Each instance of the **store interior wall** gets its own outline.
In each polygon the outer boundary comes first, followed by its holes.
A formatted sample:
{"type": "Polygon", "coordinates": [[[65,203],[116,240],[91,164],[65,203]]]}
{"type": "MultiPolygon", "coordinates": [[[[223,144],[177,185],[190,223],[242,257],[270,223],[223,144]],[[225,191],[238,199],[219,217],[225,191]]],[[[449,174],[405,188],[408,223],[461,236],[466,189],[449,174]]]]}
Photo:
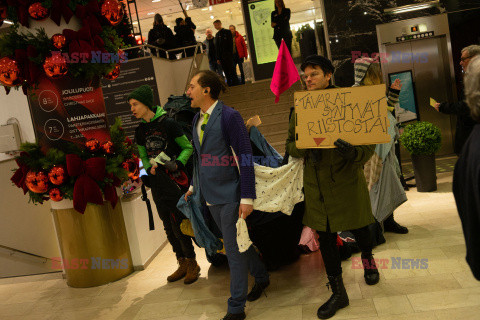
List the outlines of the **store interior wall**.
{"type": "MultiPolygon", "coordinates": [[[[0,183],[2,187],[0,194],[0,245],[5,246],[30,253],[49,258],[60,256],[58,244],[49,205],[35,205],[28,202],[28,198],[24,195],[22,190],[13,185],[10,179],[13,174],[13,169],[17,168],[16,162],[10,156],[0,153],[0,183]]],[[[4,125],[10,119],[17,119],[21,135],[23,141],[35,141],[34,131],[27,100],[22,91],[11,90],[10,94],[1,93],[2,97],[0,112],[0,125],[4,125]]],[[[48,272],[50,265],[46,265],[43,259],[34,258],[20,253],[13,253],[9,250],[0,249],[0,277],[48,272]]]]}

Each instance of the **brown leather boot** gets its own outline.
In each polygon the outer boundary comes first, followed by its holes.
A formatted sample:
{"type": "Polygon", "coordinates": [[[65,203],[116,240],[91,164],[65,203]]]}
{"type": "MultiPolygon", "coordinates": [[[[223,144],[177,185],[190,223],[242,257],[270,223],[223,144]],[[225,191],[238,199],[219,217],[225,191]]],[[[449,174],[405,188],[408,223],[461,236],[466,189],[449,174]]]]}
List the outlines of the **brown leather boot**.
{"type": "Polygon", "coordinates": [[[187,273],[187,259],[185,258],[178,258],[178,269],[171,275],[167,277],[167,281],[170,282],[174,282],[179,280],[183,278],[187,273]]]}
{"type": "Polygon", "coordinates": [[[188,258],[186,259],[187,263],[187,270],[186,275],[184,281],[185,284],[190,284],[198,280],[200,273],[200,268],[198,264],[197,263],[195,258],[188,258]]]}

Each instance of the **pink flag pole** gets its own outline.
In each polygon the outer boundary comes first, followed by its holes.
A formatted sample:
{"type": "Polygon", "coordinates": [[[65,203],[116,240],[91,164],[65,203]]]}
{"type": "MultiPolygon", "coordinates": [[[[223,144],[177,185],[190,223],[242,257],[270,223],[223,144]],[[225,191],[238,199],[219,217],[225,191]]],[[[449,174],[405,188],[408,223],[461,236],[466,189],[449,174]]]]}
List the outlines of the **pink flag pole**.
{"type": "Polygon", "coordinates": [[[271,83],[270,88],[276,97],[275,99],[275,103],[278,103],[280,95],[291,87],[296,81],[300,80],[300,76],[296,67],[293,61],[293,59],[283,39],[282,40],[274,70],[271,83]]]}

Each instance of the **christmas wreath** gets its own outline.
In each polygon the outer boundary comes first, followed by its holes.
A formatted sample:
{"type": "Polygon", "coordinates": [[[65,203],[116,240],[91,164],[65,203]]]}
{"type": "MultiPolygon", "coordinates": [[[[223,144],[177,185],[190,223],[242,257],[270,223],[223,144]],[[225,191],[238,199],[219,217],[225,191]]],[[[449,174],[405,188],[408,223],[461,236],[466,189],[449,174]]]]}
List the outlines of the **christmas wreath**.
{"type": "Polygon", "coordinates": [[[0,37],[0,81],[8,94],[11,87],[21,87],[26,95],[27,89],[36,85],[41,74],[46,74],[49,78],[56,79],[63,77],[68,73],[74,77],[79,77],[88,79],[101,75],[110,80],[116,79],[120,73],[120,63],[126,61],[126,54],[120,49],[131,45],[131,33],[126,37],[118,32],[125,32],[125,25],[131,31],[128,21],[124,14],[125,6],[120,0],[50,0],[40,1],[28,0],[0,0],[0,24],[7,18],[14,23],[8,32],[0,37]],[[59,26],[62,16],[67,23],[75,16],[82,22],[82,27],[77,31],[66,29],[59,33],[49,37],[43,28],[35,29],[35,32],[21,30],[20,25],[29,28],[29,19],[41,21],[49,17],[59,26]]]}
{"type": "Polygon", "coordinates": [[[72,199],[75,210],[84,213],[87,203],[102,205],[105,199],[111,203],[114,208],[118,201],[116,189],[129,179],[135,180],[139,179],[139,159],[135,153],[137,149],[121,127],[121,120],[117,118],[115,124],[111,126],[110,131],[111,141],[100,142],[94,139],[90,139],[81,147],[68,141],[60,148],[52,148],[45,152],[38,143],[28,143],[22,144],[20,155],[16,159],[18,166],[11,180],[15,185],[23,190],[24,194],[28,193],[30,200],[34,203],[42,203],[46,200],[59,201],[63,199],[72,199]]]}

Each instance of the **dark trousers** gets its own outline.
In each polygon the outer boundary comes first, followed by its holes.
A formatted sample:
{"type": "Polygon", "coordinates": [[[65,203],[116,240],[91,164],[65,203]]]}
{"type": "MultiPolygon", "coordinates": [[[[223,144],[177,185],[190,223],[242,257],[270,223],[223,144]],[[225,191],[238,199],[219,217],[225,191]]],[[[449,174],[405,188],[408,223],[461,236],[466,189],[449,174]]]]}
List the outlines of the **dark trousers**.
{"type": "MultiPolygon", "coordinates": [[[[340,254],[336,243],[337,241],[337,233],[332,231],[331,233],[327,222],[327,232],[317,231],[319,235],[319,241],[320,249],[326,270],[328,276],[336,277],[342,274],[341,261],[340,254]]],[[[373,248],[372,239],[368,226],[366,226],[359,229],[350,230],[354,235],[356,241],[362,253],[371,253],[373,248]]]]}
{"type": "Polygon", "coordinates": [[[236,73],[236,67],[238,64],[241,76],[241,84],[245,84],[245,76],[244,72],[243,67],[244,58],[239,58],[238,53],[234,55],[234,65],[235,75],[236,73]]]}
{"type": "Polygon", "coordinates": [[[167,238],[172,246],[177,258],[195,258],[195,253],[191,238],[183,234],[180,229],[180,225],[183,219],[186,219],[182,213],[177,209],[176,205],[179,199],[182,195],[182,192],[176,184],[164,173],[160,172],[160,167],[158,167],[156,175],[150,175],[150,179],[152,194],[159,216],[162,221],[167,238]]]}
{"type": "Polygon", "coordinates": [[[222,67],[218,64],[216,60],[209,60],[209,66],[210,70],[216,73],[223,78],[224,77],[222,67]]]}
{"type": "Polygon", "coordinates": [[[228,312],[234,314],[243,313],[248,291],[248,273],[255,277],[256,283],[265,283],[269,280],[269,276],[263,263],[252,245],[246,252],[240,253],[238,248],[237,239],[237,231],[236,224],[238,220],[239,202],[220,205],[215,205],[209,206],[210,212],[218,227],[222,233],[224,245],[230,269],[230,286],[231,296],[228,300],[228,312]]]}
{"type": "MultiPolygon", "coordinates": [[[[294,38],[284,38],[285,43],[290,53],[291,55],[292,53],[292,39],[294,38]]],[[[274,39],[276,44],[279,49],[281,44],[282,38],[278,39],[274,39]]]]}
{"type": "Polygon", "coordinates": [[[227,85],[229,86],[233,86],[238,85],[238,78],[236,74],[234,60],[233,62],[233,57],[229,57],[227,58],[223,58],[219,61],[221,61],[221,66],[225,74],[225,76],[227,80],[227,85]]]}

